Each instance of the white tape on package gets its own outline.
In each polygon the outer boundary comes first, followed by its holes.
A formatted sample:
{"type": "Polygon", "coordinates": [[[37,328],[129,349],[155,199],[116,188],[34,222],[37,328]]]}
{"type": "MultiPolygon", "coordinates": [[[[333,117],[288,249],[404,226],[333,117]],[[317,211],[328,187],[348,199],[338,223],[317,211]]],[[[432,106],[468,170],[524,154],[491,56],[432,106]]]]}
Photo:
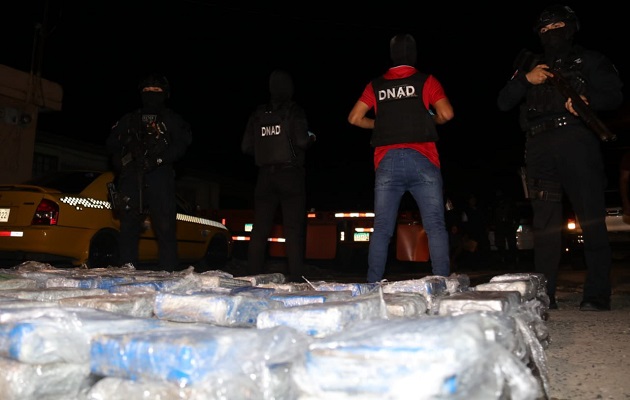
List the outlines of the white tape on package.
{"type": "Polygon", "coordinates": [[[423,294],[427,300],[437,296],[448,294],[448,288],[446,283],[447,279],[444,277],[428,276],[420,279],[410,280],[403,280],[392,282],[385,282],[383,285],[383,293],[410,292],[423,294]]]}
{"type": "Polygon", "coordinates": [[[424,296],[420,293],[402,292],[397,293],[384,293],[383,297],[386,305],[387,311],[389,317],[415,317],[427,315],[428,304],[424,296]]]}
{"type": "Polygon", "coordinates": [[[0,326],[0,356],[27,363],[53,363],[57,362],[84,363],[89,361],[89,348],[91,339],[95,334],[110,333],[141,332],[163,326],[164,322],[154,319],[136,318],[88,308],[26,308],[22,309],[0,309],[3,322],[0,326]]]}
{"type": "Polygon", "coordinates": [[[544,274],[540,273],[528,272],[524,272],[518,273],[505,274],[493,276],[490,280],[490,282],[496,282],[518,280],[527,280],[532,281],[533,285],[537,288],[537,296],[544,295],[545,298],[547,295],[547,280],[544,274]]]}
{"type": "Polygon", "coordinates": [[[516,279],[512,280],[508,280],[491,282],[475,285],[475,291],[516,291],[520,293],[522,301],[527,301],[535,298],[537,293],[537,288],[531,280],[523,279],[516,279]]]}
{"type": "Polygon", "coordinates": [[[308,304],[320,304],[328,302],[347,300],[353,297],[351,291],[336,291],[304,290],[306,291],[294,292],[289,292],[275,293],[270,296],[270,299],[281,302],[286,307],[302,306],[308,304]]]}
{"type": "Polygon", "coordinates": [[[386,307],[381,295],[378,293],[369,295],[355,296],[348,300],[318,304],[310,304],[302,306],[262,311],[258,316],[257,327],[261,329],[277,326],[289,326],[307,335],[314,337],[323,337],[335,332],[343,330],[345,326],[354,321],[366,319],[381,318],[386,318],[386,307]]]}
{"type": "Polygon", "coordinates": [[[447,284],[447,278],[438,276],[429,276],[419,279],[395,281],[396,282],[385,282],[383,285],[383,293],[397,293],[404,292],[417,293],[423,295],[426,299],[428,308],[427,313],[432,315],[436,313],[436,298],[445,296],[449,294],[449,287],[447,284]]]}
{"type": "Polygon", "coordinates": [[[319,281],[317,282],[310,282],[314,290],[323,291],[350,291],[353,296],[357,296],[374,292],[378,290],[378,284],[358,283],[342,283],[319,281]]]}
{"type": "Polygon", "coordinates": [[[457,293],[447,296],[440,297],[436,299],[436,311],[438,315],[454,315],[471,312],[482,311],[491,311],[512,312],[519,307],[521,300],[520,293],[516,291],[469,291],[457,293]]]}
{"type": "Polygon", "coordinates": [[[199,322],[210,323],[221,326],[256,326],[257,317],[262,311],[284,307],[282,303],[267,299],[250,296],[216,294],[216,293],[195,292],[190,294],[158,293],[154,305],[154,313],[157,318],[165,320],[180,322],[199,322]]]}

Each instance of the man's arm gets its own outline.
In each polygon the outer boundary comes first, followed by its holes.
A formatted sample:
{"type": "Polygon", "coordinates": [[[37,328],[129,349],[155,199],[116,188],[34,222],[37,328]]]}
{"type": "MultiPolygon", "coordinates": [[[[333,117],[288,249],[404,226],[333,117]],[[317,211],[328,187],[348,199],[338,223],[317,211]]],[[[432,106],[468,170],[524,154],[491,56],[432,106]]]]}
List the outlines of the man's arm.
{"type": "Polygon", "coordinates": [[[350,112],[348,116],[348,122],[353,125],[361,128],[370,129],[374,129],[375,120],[373,118],[367,117],[367,114],[370,109],[368,105],[362,101],[358,100],[350,112]]]}
{"type": "Polygon", "coordinates": [[[435,114],[433,118],[435,123],[439,125],[444,124],[454,118],[454,113],[452,105],[447,97],[443,97],[434,104],[433,107],[435,111],[435,114]]]}

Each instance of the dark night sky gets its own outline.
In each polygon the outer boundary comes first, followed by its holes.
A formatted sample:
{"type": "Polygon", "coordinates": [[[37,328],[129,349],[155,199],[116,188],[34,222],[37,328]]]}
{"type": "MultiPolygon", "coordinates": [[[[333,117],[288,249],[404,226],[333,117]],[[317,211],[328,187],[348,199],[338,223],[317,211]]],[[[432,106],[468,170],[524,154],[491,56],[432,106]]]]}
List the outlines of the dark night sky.
{"type": "MultiPolygon", "coordinates": [[[[389,68],[388,39],[404,31],[414,35],[418,43],[418,68],[439,78],[454,107],[456,118],[441,128],[439,145],[446,187],[453,192],[490,191],[499,184],[508,189],[521,188],[515,171],[522,163],[524,138],[517,125],[516,113],[501,113],[496,106],[496,95],[511,74],[513,57],[524,47],[538,51],[538,40],[531,30],[532,22],[548,2],[537,1],[508,6],[492,6],[469,2],[462,6],[449,2],[401,11],[389,10],[390,2],[379,8],[364,3],[346,10],[296,3],[288,8],[277,6],[239,6],[232,2],[169,0],[160,1],[122,0],[79,2],[31,0],[3,6],[1,63],[24,71],[31,70],[36,23],[44,24],[40,71],[43,77],[62,85],[64,92],[63,111],[40,117],[40,129],[102,144],[116,118],[138,105],[137,81],[145,71],[161,70],[168,76],[172,87],[171,106],[192,123],[194,139],[185,164],[199,169],[231,175],[253,181],[253,159],[240,154],[240,140],[248,115],[256,105],[267,100],[267,75],[277,66],[292,72],[296,86],[296,100],[303,105],[318,141],[308,154],[309,207],[369,207],[372,199],[372,150],[369,145],[370,132],[350,126],[345,119],[367,82],[389,68]]],[[[592,2],[573,6],[583,26],[577,37],[583,45],[602,51],[614,61],[624,79],[630,66],[627,59],[628,20],[617,7],[592,2]]]]}

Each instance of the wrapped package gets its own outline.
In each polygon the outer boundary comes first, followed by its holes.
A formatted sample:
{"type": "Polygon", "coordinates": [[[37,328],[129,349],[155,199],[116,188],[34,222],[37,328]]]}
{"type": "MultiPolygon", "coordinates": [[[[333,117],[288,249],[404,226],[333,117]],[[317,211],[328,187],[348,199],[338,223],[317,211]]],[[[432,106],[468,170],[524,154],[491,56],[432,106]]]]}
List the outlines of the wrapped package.
{"type": "Polygon", "coordinates": [[[164,326],[164,322],[154,319],[138,318],[87,308],[37,308],[5,309],[0,308],[2,319],[0,326],[0,356],[27,363],[41,364],[62,362],[77,363],[85,363],[89,361],[90,341],[94,335],[104,333],[142,332],[164,326]]]}
{"type": "Polygon", "coordinates": [[[138,381],[147,380],[161,380],[176,383],[179,387],[195,386],[212,383],[218,386],[222,380],[243,379],[249,386],[253,382],[261,391],[270,386],[270,368],[300,362],[308,343],[306,336],[286,327],[278,327],[262,330],[247,328],[232,328],[208,325],[197,325],[125,334],[107,334],[94,337],[91,346],[91,369],[94,374],[106,377],[116,377],[138,381]]]}
{"type": "Polygon", "coordinates": [[[305,398],[366,399],[491,399],[508,398],[513,400],[538,399],[542,394],[541,388],[531,371],[510,352],[497,343],[487,339],[481,312],[455,316],[432,316],[425,318],[405,318],[390,320],[357,321],[340,332],[313,342],[305,359],[304,368],[294,367],[294,379],[305,398]]]}
{"type": "Polygon", "coordinates": [[[262,311],[284,307],[282,303],[268,299],[241,295],[226,295],[214,293],[196,292],[187,294],[167,293],[161,292],[157,294],[154,306],[154,313],[157,318],[165,320],[180,322],[199,322],[210,323],[221,326],[243,326],[255,327],[258,316],[262,311]]]}
{"type": "Polygon", "coordinates": [[[0,357],[0,397],[4,400],[74,400],[85,399],[84,395],[91,387],[95,379],[91,376],[89,364],[85,363],[78,364],[72,363],[28,364],[5,358],[0,357]]]}
{"type": "Polygon", "coordinates": [[[307,335],[314,337],[322,337],[343,330],[347,324],[354,321],[368,319],[386,318],[386,307],[381,294],[355,296],[348,300],[322,303],[323,304],[308,304],[303,306],[291,307],[263,311],[258,315],[257,328],[262,329],[277,326],[289,326],[307,335]]]}

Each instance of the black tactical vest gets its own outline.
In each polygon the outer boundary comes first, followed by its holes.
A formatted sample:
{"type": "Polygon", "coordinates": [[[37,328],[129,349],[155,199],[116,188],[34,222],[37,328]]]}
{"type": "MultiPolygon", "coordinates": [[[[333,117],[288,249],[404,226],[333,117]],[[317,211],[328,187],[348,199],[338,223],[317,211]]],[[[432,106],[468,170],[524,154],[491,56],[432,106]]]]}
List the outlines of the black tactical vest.
{"type": "Polygon", "coordinates": [[[371,142],[373,147],[400,143],[421,142],[434,142],[438,140],[438,136],[434,121],[422,101],[422,90],[428,75],[418,72],[406,78],[391,80],[380,77],[374,80],[372,84],[377,104],[377,112],[375,120],[375,126],[372,133],[371,142]]]}
{"type": "MultiPolygon", "coordinates": [[[[530,87],[527,93],[522,117],[525,120],[521,122],[526,124],[533,121],[538,121],[562,115],[568,113],[565,106],[566,98],[558,91],[549,79],[545,83],[530,87]]],[[[552,66],[553,69],[559,71],[575,90],[578,94],[583,95],[586,93],[586,82],[582,70],[582,60],[581,55],[573,51],[567,59],[561,61],[552,66]]]]}
{"type": "Polygon", "coordinates": [[[290,125],[290,120],[291,104],[284,104],[279,109],[273,110],[271,105],[262,105],[257,108],[255,117],[257,130],[254,137],[255,161],[257,166],[285,164],[296,162],[296,155],[291,138],[290,125]]]}
{"type": "Polygon", "coordinates": [[[170,143],[170,134],[164,122],[164,118],[162,113],[149,113],[140,111],[134,115],[135,120],[134,123],[138,124],[138,131],[140,135],[141,146],[145,150],[145,154],[157,154],[164,150],[170,143]]]}

